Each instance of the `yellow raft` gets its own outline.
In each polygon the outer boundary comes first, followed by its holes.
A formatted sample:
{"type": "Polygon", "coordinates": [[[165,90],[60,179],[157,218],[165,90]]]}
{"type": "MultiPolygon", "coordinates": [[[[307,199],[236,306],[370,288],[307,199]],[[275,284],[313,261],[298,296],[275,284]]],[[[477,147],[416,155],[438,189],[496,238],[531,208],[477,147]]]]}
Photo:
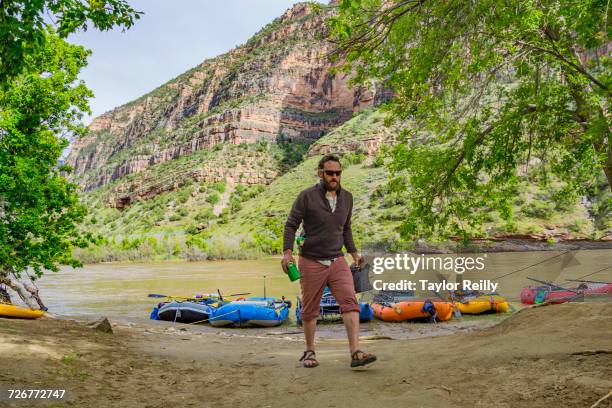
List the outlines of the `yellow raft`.
{"type": "Polygon", "coordinates": [[[500,296],[494,295],[484,295],[461,302],[459,301],[455,301],[455,306],[459,309],[462,314],[479,314],[488,312],[493,313],[507,313],[510,309],[509,305],[506,299],[500,296]]]}
{"type": "Polygon", "coordinates": [[[41,310],[35,310],[21,307],[8,304],[0,304],[0,317],[11,317],[18,318],[35,319],[41,317],[45,312],[41,310]]]}

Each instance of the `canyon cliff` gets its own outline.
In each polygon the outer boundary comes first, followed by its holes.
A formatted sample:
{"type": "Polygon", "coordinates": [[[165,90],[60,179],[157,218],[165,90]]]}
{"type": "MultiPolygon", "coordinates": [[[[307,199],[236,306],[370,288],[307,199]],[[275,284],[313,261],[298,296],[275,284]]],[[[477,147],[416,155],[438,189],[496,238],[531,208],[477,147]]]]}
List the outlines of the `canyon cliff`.
{"type": "MultiPolygon", "coordinates": [[[[286,142],[309,144],[352,117],[354,113],[389,98],[391,92],[380,87],[365,88],[349,86],[349,75],[330,73],[331,64],[326,56],[332,47],[325,39],[327,32],[325,20],[333,11],[333,7],[299,2],[257,33],[243,45],[225,54],[204,61],[197,66],[140,98],[95,118],[91,124],[89,135],[75,142],[65,163],[73,167],[73,178],[86,191],[102,186],[131,174],[139,173],[153,166],[223,144],[251,144],[259,142],[281,143],[286,142]]],[[[250,172],[244,178],[253,184],[270,182],[276,175],[274,167],[261,172],[250,169],[221,169],[204,164],[184,176],[212,182],[230,177],[238,180],[244,172],[250,172]]],[[[141,186],[147,182],[141,180],[134,184],[119,186],[117,192],[141,190],[144,196],[156,193],[141,186]]]]}

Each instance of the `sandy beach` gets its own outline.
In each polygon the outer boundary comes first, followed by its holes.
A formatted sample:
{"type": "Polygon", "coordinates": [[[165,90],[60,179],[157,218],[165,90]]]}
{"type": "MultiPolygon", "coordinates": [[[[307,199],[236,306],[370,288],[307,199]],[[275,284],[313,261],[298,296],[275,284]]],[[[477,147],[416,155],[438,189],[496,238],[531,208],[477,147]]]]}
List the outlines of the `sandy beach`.
{"type": "MultiPolygon", "coordinates": [[[[380,360],[367,369],[349,369],[349,357],[341,326],[323,327],[317,351],[320,367],[306,370],[297,361],[304,347],[299,328],[290,326],[267,330],[225,329],[145,321],[113,321],[113,334],[90,329],[84,321],[45,318],[37,321],[0,319],[0,387],[4,390],[11,388],[67,389],[68,400],[58,402],[35,402],[48,407],[86,406],[91,407],[232,407],[249,405],[255,407],[359,407],[388,406],[424,407],[589,407],[612,389],[612,303],[572,303],[560,305],[525,309],[505,319],[466,320],[449,325],[397,324],[364,326],[361,347],[377,354],[380,360]]],[[[11,407],[34,406],[34,401],[3,401],[0,405],[11,407]]],[[[612,399],[600,403],[598,407],[612,407],[612,399]]]]}

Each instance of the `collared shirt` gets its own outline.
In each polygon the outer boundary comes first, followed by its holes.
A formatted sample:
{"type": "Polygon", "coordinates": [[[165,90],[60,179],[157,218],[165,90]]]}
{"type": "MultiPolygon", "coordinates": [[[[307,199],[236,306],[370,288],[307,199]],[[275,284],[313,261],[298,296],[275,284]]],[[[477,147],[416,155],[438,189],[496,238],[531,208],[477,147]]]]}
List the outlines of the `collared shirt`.
{"type": "MultiPolygon", "coordinates": [[[[325,196],[329,203],[330,204],[331,212],[334,213],[336,209],[337,199],[337,194],[333,194],[332,192],[328,191],[327,191],[325,195],[325,196]]],[[[318,262],[326,266],[330,266],[334,262],[336,258],[329,260],[318,260],[318,262]]]]}
{"type": "Polygon", "coordinates": [[[332,213],[334,213],[336,209],[337,199],[337,194],[332,194],[332,193],[328,191],[325,196],[329,203],[331,208],[332,213]]]}

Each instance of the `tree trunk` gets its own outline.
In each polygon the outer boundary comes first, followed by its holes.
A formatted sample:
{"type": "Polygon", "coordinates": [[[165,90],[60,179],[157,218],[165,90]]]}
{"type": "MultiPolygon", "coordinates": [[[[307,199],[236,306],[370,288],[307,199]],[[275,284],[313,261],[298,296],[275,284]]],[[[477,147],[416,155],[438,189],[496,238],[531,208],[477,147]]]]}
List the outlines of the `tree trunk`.
{"type": "Polygon", "coordinates": [[[610,190],[612,190],[612,144],[609,135],[606,139],[607,145],[607,151],[606,160],[603,167],[604,169],[605,174],[607,178],[610,190]]]}
{"type": "Polygon", "coordinates": [[[0,288],[0,303],[11,303],[10,295],[9,294],[5,288],[1,287],[0,288]]]}
{"type": "Polygon", "coordinates": [[[32,309],[36,309],[47,310],[38,294],[38,290],[31,284],[22,282],[17,279],[14,274],[8,273],[5,275],[0,275],[0,284],[4,284],[13,290],[26,305],[32,309]]]}
{"type": "MultiPolygon", "coordinates": [[[[570,92],[576,104],[578,121],[585,132],[588,130],[587,124],[593,115],[597,115],[603,120],[608,117],[608,109],[604,106],[599,106],[595,109],[586,106],[585,99],[589,92],[586,88],[590,88],[580,85],[574,80],[570,69],[565,66],[563,67],[564,77],[568,84],[570,92]]],[[[610,136],[610,130],[606,128],[606,133],[602,135],[600,139],[591,142],[596,152],[605,154],[606,158],[602,166],[608,182],[609,187],[612,191],[612,146],[610,136]]],[[[574,48],[569,47],[570,54],[576,56],[577,63],[581,65],[581,61],[574,48]]]]}

